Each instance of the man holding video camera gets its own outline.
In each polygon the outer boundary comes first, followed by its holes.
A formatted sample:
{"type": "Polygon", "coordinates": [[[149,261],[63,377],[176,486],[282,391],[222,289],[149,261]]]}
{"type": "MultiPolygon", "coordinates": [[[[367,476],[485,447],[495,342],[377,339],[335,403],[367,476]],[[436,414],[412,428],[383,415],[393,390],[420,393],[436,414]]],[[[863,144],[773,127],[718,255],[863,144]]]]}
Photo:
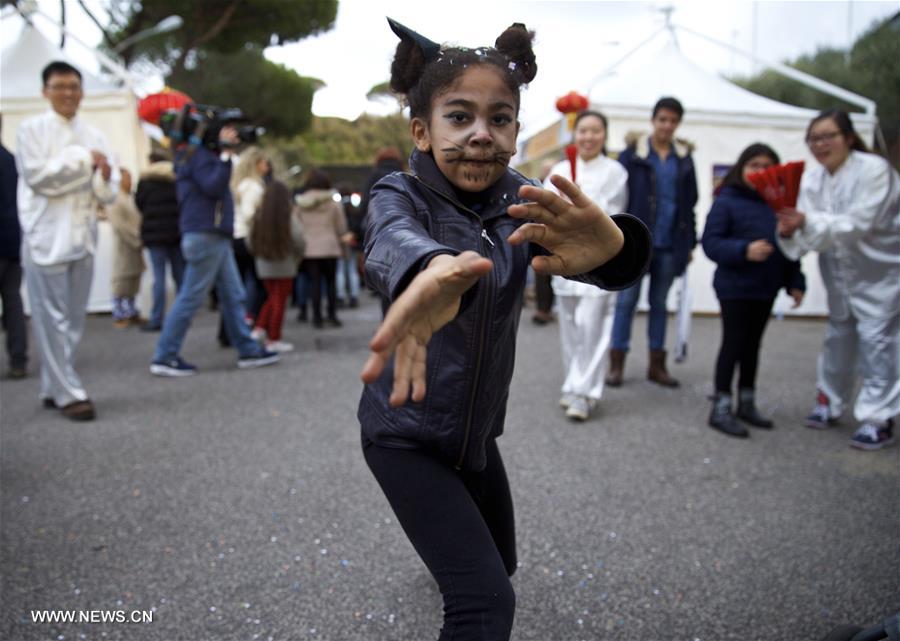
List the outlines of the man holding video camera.
{"type": "Polygon", "coordinates": [[[245,324],[243,304],[244,292],[232,250],[234,206],[229,184],[232,170],[231,151],[239,142],[239,134],[233,125],[225,124],[219,132],[216,145],[192,144],[181,148],[176,155],[176,187],[180,213],[181,247],[186,264],[183,280],[172,309],[166,317],[150,369],[151,373],[158,376],[181,377],[196,374],[196,367],[184,361],[180,355],[181,346],[194,315],[215,285],[221,313],[230,342],[239,352],[238,367],[246,369],[273,364],[279,360],[279,354],[267,351],[251,337],[249,327],[245,324]]]}

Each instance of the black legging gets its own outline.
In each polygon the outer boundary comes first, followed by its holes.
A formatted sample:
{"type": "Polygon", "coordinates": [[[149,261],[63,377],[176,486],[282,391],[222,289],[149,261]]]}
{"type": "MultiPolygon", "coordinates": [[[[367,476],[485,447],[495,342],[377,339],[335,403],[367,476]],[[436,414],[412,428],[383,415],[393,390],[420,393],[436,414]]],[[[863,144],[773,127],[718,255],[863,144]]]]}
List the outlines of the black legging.
{"type": "Polygon", "coordinates": [[[715,382],[716,392],[731,394],[734,369],[739,363],[739,389],[754,389],[758,364],[759,351],[762,338],[775,299],[769,300],[720,300],[722,325],[722,340],[716,364],[715,382]]]}
{"type": "Polygon", "coordinates": [[[337,258],[308,258],[303,262],[309,278],[310,290],[314,321],[322,321],[321,308],[321,299],[322,295],[321,288],[323,276],[325,281],[327,304],[327,314],[329,319],[336,319],[336,274],[337,258]]]}
{"type": "Polygon", "coordinates": [[[407,536],[437,582],[444,599],[444,623],[439,639],[459,641],[508,641],[511,631],[515,607],[515,596],[509,578],[516,569],[514,521],[512,502],[504,466],[495,442],[491,439],[487,445],[487,467],[481,472],[460,472],[434,455],[422,450],[395,449],[366,443],[363,448],[366,461],[381,487],[407,536]]]}

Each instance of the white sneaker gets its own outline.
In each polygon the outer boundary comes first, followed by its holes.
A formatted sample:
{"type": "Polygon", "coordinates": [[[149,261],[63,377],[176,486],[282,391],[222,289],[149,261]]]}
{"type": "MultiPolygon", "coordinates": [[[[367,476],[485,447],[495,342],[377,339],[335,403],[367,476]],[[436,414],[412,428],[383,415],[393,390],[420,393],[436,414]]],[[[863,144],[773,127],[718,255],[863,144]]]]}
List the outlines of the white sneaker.
{"type": "Polygon", "coordinates": [[[559,400],[559,404],[563,409],[567,409],[571,406],[573,402],[577,397],[577,395],[569,393],[566,393],[561,396],[559,400]]]}
{"type": "Polygon", "coordinates": [[[596,406],[596,401],[587,397],[578,396],[574,398],[566,413],[567,418],[580,422],[588,419],[592,411],[596,406]]]}
{"type": "Polygon", "coordinates": [[[263,328],[257,327],[250,332],[250,336],[256,341],[261,343],[266,341],[267,335],[266,331],[263,328]]]}
{"type": "Polygon", "coordinates": [[[272,352],[280,353],[289,352],[294,350],[294,345],[290,343],[283,341],[277,340],[279,341],[271,341],[266,343],[266,349],[272,352]]]}

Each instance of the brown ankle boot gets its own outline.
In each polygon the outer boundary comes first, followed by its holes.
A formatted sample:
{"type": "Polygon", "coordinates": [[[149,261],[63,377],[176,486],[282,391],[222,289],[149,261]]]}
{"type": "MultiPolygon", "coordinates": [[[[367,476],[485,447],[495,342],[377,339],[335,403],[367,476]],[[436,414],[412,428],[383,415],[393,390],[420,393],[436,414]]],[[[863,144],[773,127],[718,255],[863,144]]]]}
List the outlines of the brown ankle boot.
{"type": "Polygon", "coordinates": [[[647,378],[652,381],[666,387],[679,387],[679,382],[670,376],[666,368],[665,362],[666,358],[666,350],[651,350],[649,356],[649,365],[647,374],[647,378]]]}
{"type": "Polygon", "coordinates": [[[610,350],[610,365],[608,373],[605,380],[607,385],[614,387],[620,387],[623,383],[625,357],[627,353],[626,350],[616,349],[614,348],[610,350]]]}

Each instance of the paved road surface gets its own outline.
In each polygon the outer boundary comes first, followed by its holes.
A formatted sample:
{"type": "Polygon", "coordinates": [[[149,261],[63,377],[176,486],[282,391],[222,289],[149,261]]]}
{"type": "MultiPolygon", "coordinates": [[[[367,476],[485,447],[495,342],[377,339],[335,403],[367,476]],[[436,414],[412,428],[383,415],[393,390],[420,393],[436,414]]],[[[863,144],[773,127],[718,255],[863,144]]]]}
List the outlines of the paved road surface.
{"type": "MultiPolygon", "coordinates": [[[[75,425],[37,404],[37,379],[1,383],[0,479],[2,483],[2,578],[0,638],[8,640],[232,640],[425,641],[436,638],[440,622],[440,595],[399,528],[362,460],[355,414],[366,344],[380,313],[368,297],[361,309],[344,312],[344,329],[315,331],[289,317],[285,336],[299,347],[276,367],[239,372],[233,351],[215,345],[216,316],[206,311],[194,322],[183,355],[201,368],[199,376],[181,380],[154,378],[147,371],[156,335],[114,330],[109,317],[90,317],[78,367],[100,410],[97,422],[75,425]],[[153,622],[140,624],[32,624],[31,610],[153,611],[153,622]]],[[[821,433],[799,426],[811,396],[814,361],[825,325],[818,321],[773,322],[766,337],[760,375],[761,405],[779,424],[773,432],[754,431],[749,441],[732,440],[705,427],[718,319],[696,319],[690,361],[671,368],[684,384],[680,390],[665,390],[644,381],[644,318],[637,320],[635,356],[628,362],[626,387],[607,391],[599,417],[585,424],[569,424],[556,405],[561,377],[556,326],[533,327],[525,310],[506,434],[501,440],[516,503],[521,567],[514,579],[519,603],[513,640],[721,641],[818,640],[839,622],[870,623],[900,607],[900,446],[869,454],[847,448],[852,423],[821,433]]]]}

